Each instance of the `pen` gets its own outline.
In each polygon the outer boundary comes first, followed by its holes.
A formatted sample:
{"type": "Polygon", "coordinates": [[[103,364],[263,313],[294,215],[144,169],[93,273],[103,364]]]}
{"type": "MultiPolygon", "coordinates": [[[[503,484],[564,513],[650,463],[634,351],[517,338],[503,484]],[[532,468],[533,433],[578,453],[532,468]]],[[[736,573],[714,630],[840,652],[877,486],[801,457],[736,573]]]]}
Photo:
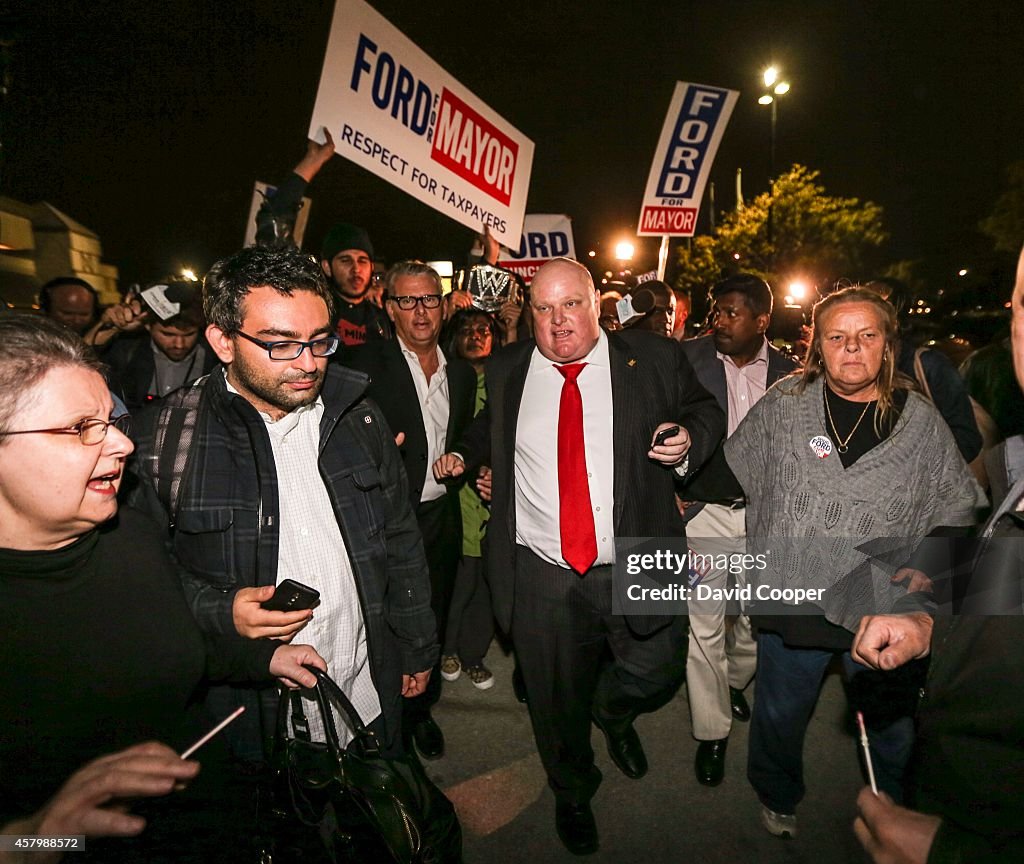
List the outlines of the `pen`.
{"type": "Polygon", "coordinates": [[[856,714],[858,724],[860,731],[860,742],[864,755],[871,788],[874,794],[878,797],[878,790],[874,773],[873,766],[866,729],[862,712],[858,711],[856,714]]]}
{"type": "Polygon", "coordinates": [[[186,759],[238,717],[245,711],[245,706],[241,706],[219,723],[182,753],[180,758],[184,760],[186,759]]]}

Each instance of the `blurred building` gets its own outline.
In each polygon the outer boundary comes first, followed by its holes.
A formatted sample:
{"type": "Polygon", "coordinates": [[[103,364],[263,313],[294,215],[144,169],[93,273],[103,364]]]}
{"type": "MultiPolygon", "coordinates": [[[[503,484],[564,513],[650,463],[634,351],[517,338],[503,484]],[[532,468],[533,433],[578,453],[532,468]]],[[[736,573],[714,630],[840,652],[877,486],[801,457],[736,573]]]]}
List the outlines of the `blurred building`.
{"type": "Polygon", "coordinates": [[[0,303],[8,308],[30,308],[37,302],[39,287],[52,278],[71,275],[84,279],[95,288],[104,304],[119,302],[120,296],[117,288],[118,268],[102,262],[102,244],[97,234],[46,202],[29,205],[0,195],[0,303]]]}

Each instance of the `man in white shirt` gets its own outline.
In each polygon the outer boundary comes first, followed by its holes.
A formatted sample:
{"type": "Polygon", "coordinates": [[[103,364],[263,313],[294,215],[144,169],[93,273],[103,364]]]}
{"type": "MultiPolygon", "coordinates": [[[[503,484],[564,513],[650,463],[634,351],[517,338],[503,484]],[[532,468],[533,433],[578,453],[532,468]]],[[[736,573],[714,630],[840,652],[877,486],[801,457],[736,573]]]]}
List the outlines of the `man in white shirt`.
{"type": "MultiPolygon", "coordinates": [[[[431,604],[437,620],[439,638],[443,640],[461,547],[462,527],[457,484],[437,483],[430,469],[433,462],[457,440],[473,418],[477,374],[467,362],[444,353],[438,344],[444,317],[441,282],[437,272],[422,262],[408,261],[395,264],[385,276],[386,308],[397,338],[367,343],[342,358],[342,362],[370,376],[368,395],[379,405],[393,434],[404,436],[398,448],[409,480],[409,500],[422,534],[431,578],[431,604]]],[[[442,676],[436,668],[424,695],[406,702],[404,729],[407,738],[425,759],[441,758],[445,745],[443,733],[430,713],[440,696],[442,676]]]]}
{"type": "Polygon", "coordinates": [[[590,802],[601,780],[590,744],[591,718],[604,733],[613,762],[629,777],[639,779],[648,765],[632,721],[638,713],[670,694],[684,673],[686,619],[670,615],[614,615],[612,573],[616,537],[680,536],[684,529],[673,498],[676,482],[707,460],[724,431],[724,417],[711,395],[698,383],[677,342],[650,333],[625,331],[605,334],[599,326],[600,297],[586,268],[574,261],[556,258],[538,271],[530,288],[535,341],[517,342],[492,357],[485,370],[489,402],[463,440],[434,466],[437,477],[461,475],[467,465],[489,464],[493,470],[492,518],[489,524],[489,572],[498,623],[512,636],[525,681],[536,743],[556,799],[556,830],[565,847],[574,854],[590,854],[599,844],[590,802]],[[664,430],[671,432],[663,443],[653,441],[664,430]]]}
{"type": "MultiPolygon", "coordinates": [[[[209,344],[223,365],[188,388],[170,395],[142,424],[136,466],[141,478],[137,502],[168,524],[172,549],[180,563],[186,595],[201,627],[212,632],[236,632],[247,637],[291,640],[300,630],[328,662],[329,671],[389,753],[400,753],[401,698],[422,694],[438,656],[426,563],[394,440],[378,407],[365,400],[366,378],[327,361],[339,343],[331,328],[332,295],[314,260],[297,250],[251,247],[215,264],[206,278],[203,297],[209,344]],[[318,590],[321,599],[315,609],[283,612],[261,608],[285,577],[318,590]],[[177,468],[177,492],[172,500],[162,485],[168,452],[177,468]],[[200,394],[190,410],[189,394],[200,394]]],[[[238,755],[259,759],[259,709],[244,715],[256,724],[248,738],[236,740],[238,755]]],[[[259,707],[251,691],[237,691],[230,702],[249,701],[259,707]]],[[[311,719],[317,713],[311,702],[304,713],[311,719]]]]}
{"type": "MultiPolygon", "coordinates": [[[[716,787],[724,777],[726,749],[733,719],[747,722],[751,711],[743,693],[756,669],[756,643],[751,633],[749,618],[737,609],[733,625],[727,629],[725,593],[731,575],[724,569],[712,567],[702,575],[701,584],[715,591],[703,597],[692,593],[689,604],[690,628],[686,678],[693,734],[699,742],[694,768],[699,783],[716,787]]],[[[713,305],[713,334],[681,343],[701,383],[714,395],[727,417],[727,436],[733,433],[752,406],[775,381],[793,371],[798,364],[768,344],[765,334],[770,323],[773,301],[770,285],[753,274],[736,274],[714,285],[710,292],[713,305]]],[[[686,529],[691,549],[700,555],[745,553],[745,502],[742,488],[727,467],[720,447],[704,468],[690,478],[679,495],[685,506],[686,529]]],[[[740,587],[746,582],[743,572],[731,576],[740,587]]]]}

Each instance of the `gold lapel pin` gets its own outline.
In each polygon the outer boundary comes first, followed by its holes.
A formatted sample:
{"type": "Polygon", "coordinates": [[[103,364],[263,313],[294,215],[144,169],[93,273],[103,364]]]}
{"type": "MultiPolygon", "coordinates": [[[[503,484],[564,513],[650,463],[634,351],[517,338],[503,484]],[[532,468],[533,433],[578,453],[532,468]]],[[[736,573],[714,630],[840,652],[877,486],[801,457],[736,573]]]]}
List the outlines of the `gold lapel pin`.
{"type": "Polygon", "coordinates": [[[635,358],[631,358],[627,361],[627,365],[630,367],[634,367],[637,365],[637,361],[635,358]]]}

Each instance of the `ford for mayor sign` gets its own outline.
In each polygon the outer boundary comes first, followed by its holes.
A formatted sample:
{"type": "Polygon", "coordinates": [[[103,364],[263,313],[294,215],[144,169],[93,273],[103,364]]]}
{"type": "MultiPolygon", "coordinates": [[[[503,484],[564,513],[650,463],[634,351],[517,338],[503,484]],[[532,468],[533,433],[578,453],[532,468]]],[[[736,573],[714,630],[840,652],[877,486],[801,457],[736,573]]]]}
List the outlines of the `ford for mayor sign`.
{"type": "Polygon", "coordinates": [[[641,236],[694,236],[700,202],[708,176],[723,134],[739,94],[735,91],[691,83],[677,82],[661,134],[647,184],[637,234],[641,236]]]}
{"type": "Polygon", "coordinates": [[[334,137],[336,152],[468,227],[478,230],[485,224],[502,244],[519,244],[535,145],[452,77],[363,0],[337,0],[309,134],[321,142],[320,127],[325,126],[334,137]]]}
{"type": "Polygon", "coordinates": [[[525,219],[518,251],[502,247],[499,253],[498,265],[516,273],[526,285],[530,285],[535,274],[541,266],[556,257],[576,258],[571,220],[567,215],[557,214],[528,214],[525,219]]]}

